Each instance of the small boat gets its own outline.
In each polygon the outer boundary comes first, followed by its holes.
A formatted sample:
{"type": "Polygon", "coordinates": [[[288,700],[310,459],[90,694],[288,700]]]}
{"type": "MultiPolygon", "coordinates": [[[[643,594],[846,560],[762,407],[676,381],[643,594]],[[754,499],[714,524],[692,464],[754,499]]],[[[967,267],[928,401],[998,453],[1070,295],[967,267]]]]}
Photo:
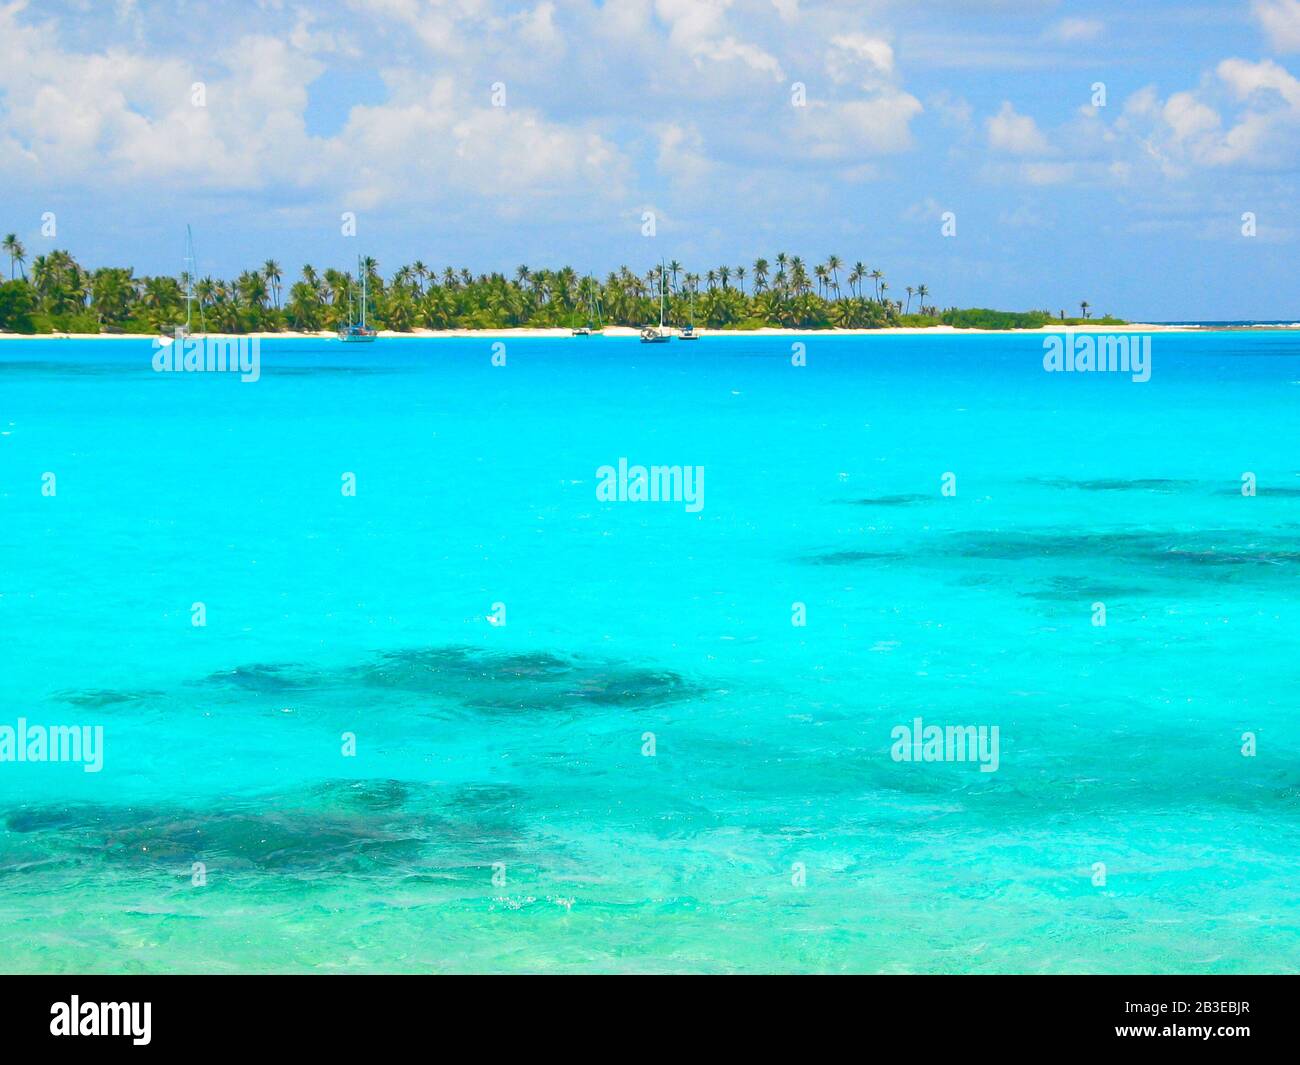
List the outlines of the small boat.
{"type": "Polygon", "coordinates": [[[339,331],[338,335],[340,340],[344,342],[373,342],[377,337],[377,331],[360,324],[352,324],[339,331]]]}
{"type": "Polygon", "coordinates": [[[588,275],[584,292],[586,297],[585,303],[587,307],[588,317],[586,325],[577,327],[572,330],[572,336],[589,336],[600,333],[603,329],[600,312],[599,300],[596,292],[593,278],[588,275]]]}
{"type": "Polygon", "coordinates": [[[668,343],[672,338],[672,334],[666,329],[664,320],[665,306],[665,286],[666,276],[664,265],[661,260],[661,294],[659,323],[658,327],[648,326],[641,330],[640,339],[641,343],[668,343]]]}
{"type": "Polygon", "coordinates": [[[196,266],[191,226],[187,224],[184,264],[181,279],[185,286],[186,319],[184,325],[175,327],[173,335],[169,336],[164,334],[159,341],[161,347],[173,344],[176,339],[187,338],[192,335],[192,306],[194,299],[194,285],[196,266]]]}
{"type": "Polygon", "coordinates": [[[679,335],[680,340],[698,340],[700,335],[696,330],[694,322],[694,291],[692,288],[691,295],[691,320],[690,324],[682,329],[679,335]]]}
{"type": "Polygon", "coordinates": [[[359,322],[353,322],[338,331],[338,336],[341,342],[373,342],[377,336],[377,331],[366,325],[367,301],[367,274],[362,259],[358,258],[358,269],[361,279],[361,306],[359,322]]]}
{"type": "Polygon", "coordinates": [[[192,331],[192,306],[194,299],[194,287],[197,267],[191,227],[188,223],[186,229],[185,279],[187,283],[185,296],[186,302],[186,322],[182,333],[188,337],[192,331]]]}

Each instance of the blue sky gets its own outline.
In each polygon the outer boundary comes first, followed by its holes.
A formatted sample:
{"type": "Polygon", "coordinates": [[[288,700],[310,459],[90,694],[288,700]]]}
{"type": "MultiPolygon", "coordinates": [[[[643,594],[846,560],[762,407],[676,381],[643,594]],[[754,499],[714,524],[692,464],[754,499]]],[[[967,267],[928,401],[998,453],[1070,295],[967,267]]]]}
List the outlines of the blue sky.
{"type": "Polygon", "coordinates": [[[141,272],[178,272],[186,222],[194,224],[201,272],[229,275],[272,256],[291,274],[303,264],[348,266],[359,252],[376,256],[386,273],[407,261],[510,271],[519,263],[605,272],[624,263],[642,272],[662,256],[697,270],[787,252],[817,263],[831,253],[884,271],[894,292],[923,281],[941,305],[1071,309],[1080,302],[1131,318],[1300,318],[1300,0],[1063,3],[1040,0],[604,0],[370,0],[170,2],[143,0],[0,0],[0,230],[18,232],[31,256],[66,246],[86,265],[132,264],[141,272]],[[342,212],[356,213],[357,237],[340,234],[342,212]],[[55,212],[57,236],[41,235],[42,213],[55,212]],[[943,212],[956,214],[956,236],[942,236],[943,212]],[[641,235],[644,211],[656,215],[655,237],[641,235]],[[1256,236],[1242,235],[1244,213],[1255,215],[1256,236]],[[1104,84],[1105,106],[1094,106],[1095,84],[1104,84]]]}

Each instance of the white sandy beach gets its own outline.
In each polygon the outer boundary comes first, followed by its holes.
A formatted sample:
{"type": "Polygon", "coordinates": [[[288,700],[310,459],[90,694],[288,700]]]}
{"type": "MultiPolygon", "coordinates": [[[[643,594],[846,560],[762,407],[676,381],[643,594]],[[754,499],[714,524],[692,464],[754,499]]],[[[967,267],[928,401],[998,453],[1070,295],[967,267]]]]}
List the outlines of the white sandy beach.
{"type": "MultiPolygon", "coordinates": [[[[1103,333],[1205,332],[1209,331],[1300,330],[1300,324],[1235,326],[1173,325],[1142,323],[1111,325],[1099,324],[1046,326],[1034,329],[997,330],[953,327],[945,325],[925,327],[894,327],[871,329],[804,329],[767,327],[749,330],[721,330],[697,329],[700,335],[715,338],[755,336],[890,336],[913,335],[970,335],[1024,333],[1052,334],[1065,331],[1103,333]]],[[[388,339],[507,338],[564,338],[573,335],[569,328],[508,328],[479,330],[457,329],[442,330],[416,329],[406,332],[380,330],[377,336],[388,339]]],[[[154,334],[92,333],[21,334],[0,332],[0,340],[48,340],[71,339],[130,340],[153,339],[154,334]]],[[[334,331],[306,332],[284,331],[237,334],[194,334],[213,337],[243,337],[265,339],[336,339],[334,331]]],[[[637,337],[640,330],[630,327],[609,326],[603,329],[602,335],[612,337],[637,337]]]]}

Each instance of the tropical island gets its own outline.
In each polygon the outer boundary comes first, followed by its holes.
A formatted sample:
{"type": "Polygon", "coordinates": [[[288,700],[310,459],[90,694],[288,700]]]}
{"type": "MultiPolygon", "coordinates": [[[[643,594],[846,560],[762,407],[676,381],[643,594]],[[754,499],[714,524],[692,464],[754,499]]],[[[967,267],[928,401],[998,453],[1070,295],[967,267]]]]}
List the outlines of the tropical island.
{"type": "Polygon", "coordinates": [[[273,259],[230,280],[181,273],[176,276],[137,276],[131,267],[83,268],[68,251],[55,250],[30,260],[18,236],[9,233],[0,245],[10,261],[10,281],[0,281],[0,331],[23,334],[165,334],[187,324],[196,332],[231,334],[334,331],[354,320],[364,273],[368,317],[375,327],[397,333],[430,330],[562,329],[641,326],[660,319],[661,294],[666,324],[722,330],[791,329],[873,329],[947,327],[984,330],[1037,329],[1054,325],[1125,325],[1118,317],[1091,317],[1089,302],[1082,300],[1078,317],[1047,310],[1016,312],[937,306],[926,284],[905,285],[896,295],[882,271],[832,255],[810,267],[802,257],[784,254],[732,267],[724,265],[693,273],[675,260],[657,264],[641,275],[624,266],[600,279],[573,270],[518,267],[512,276],[445,267],[440,272],[417,260],[384,279],[374,258],[361,258],[356,273],[304,265],[298,279],[286,285],[282,267],[273,259]]]}

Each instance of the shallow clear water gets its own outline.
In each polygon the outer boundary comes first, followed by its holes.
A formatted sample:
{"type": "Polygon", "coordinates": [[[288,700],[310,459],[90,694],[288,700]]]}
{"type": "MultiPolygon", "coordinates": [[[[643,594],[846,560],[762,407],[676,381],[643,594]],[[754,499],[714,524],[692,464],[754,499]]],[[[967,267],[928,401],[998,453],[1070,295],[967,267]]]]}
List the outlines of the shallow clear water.
{"type": "Polygon", "coordinates": [[[0,341],[0,723],[103,724],[105,767],[0,762],[0,967],[7,971],[1295,971],[1299,969],[1300,657],[1300,336],[1258,332],[1154,336],[1152,378],[1044,373],[1037,336],[806,338],[808,366],[790,366],[790,338],[721,337],[649,348],[623,339],[507,340],[507,366],[491,366],[492,340],[262,342],[262,380],[152,373],[149,341],[0,341]],[[597,501],[596,469],[619,461],[705,467],[705,505],[597,501]],[[1000,766],[893,760],[890,730],[919,716],[928,724],[999,726],[1000,766]],[[1242,472],[1257,474],[1259,495],[1241,496],[1242,472]],[[806,603],[807,626],[792,626],[792,603],[806,603]]]}

